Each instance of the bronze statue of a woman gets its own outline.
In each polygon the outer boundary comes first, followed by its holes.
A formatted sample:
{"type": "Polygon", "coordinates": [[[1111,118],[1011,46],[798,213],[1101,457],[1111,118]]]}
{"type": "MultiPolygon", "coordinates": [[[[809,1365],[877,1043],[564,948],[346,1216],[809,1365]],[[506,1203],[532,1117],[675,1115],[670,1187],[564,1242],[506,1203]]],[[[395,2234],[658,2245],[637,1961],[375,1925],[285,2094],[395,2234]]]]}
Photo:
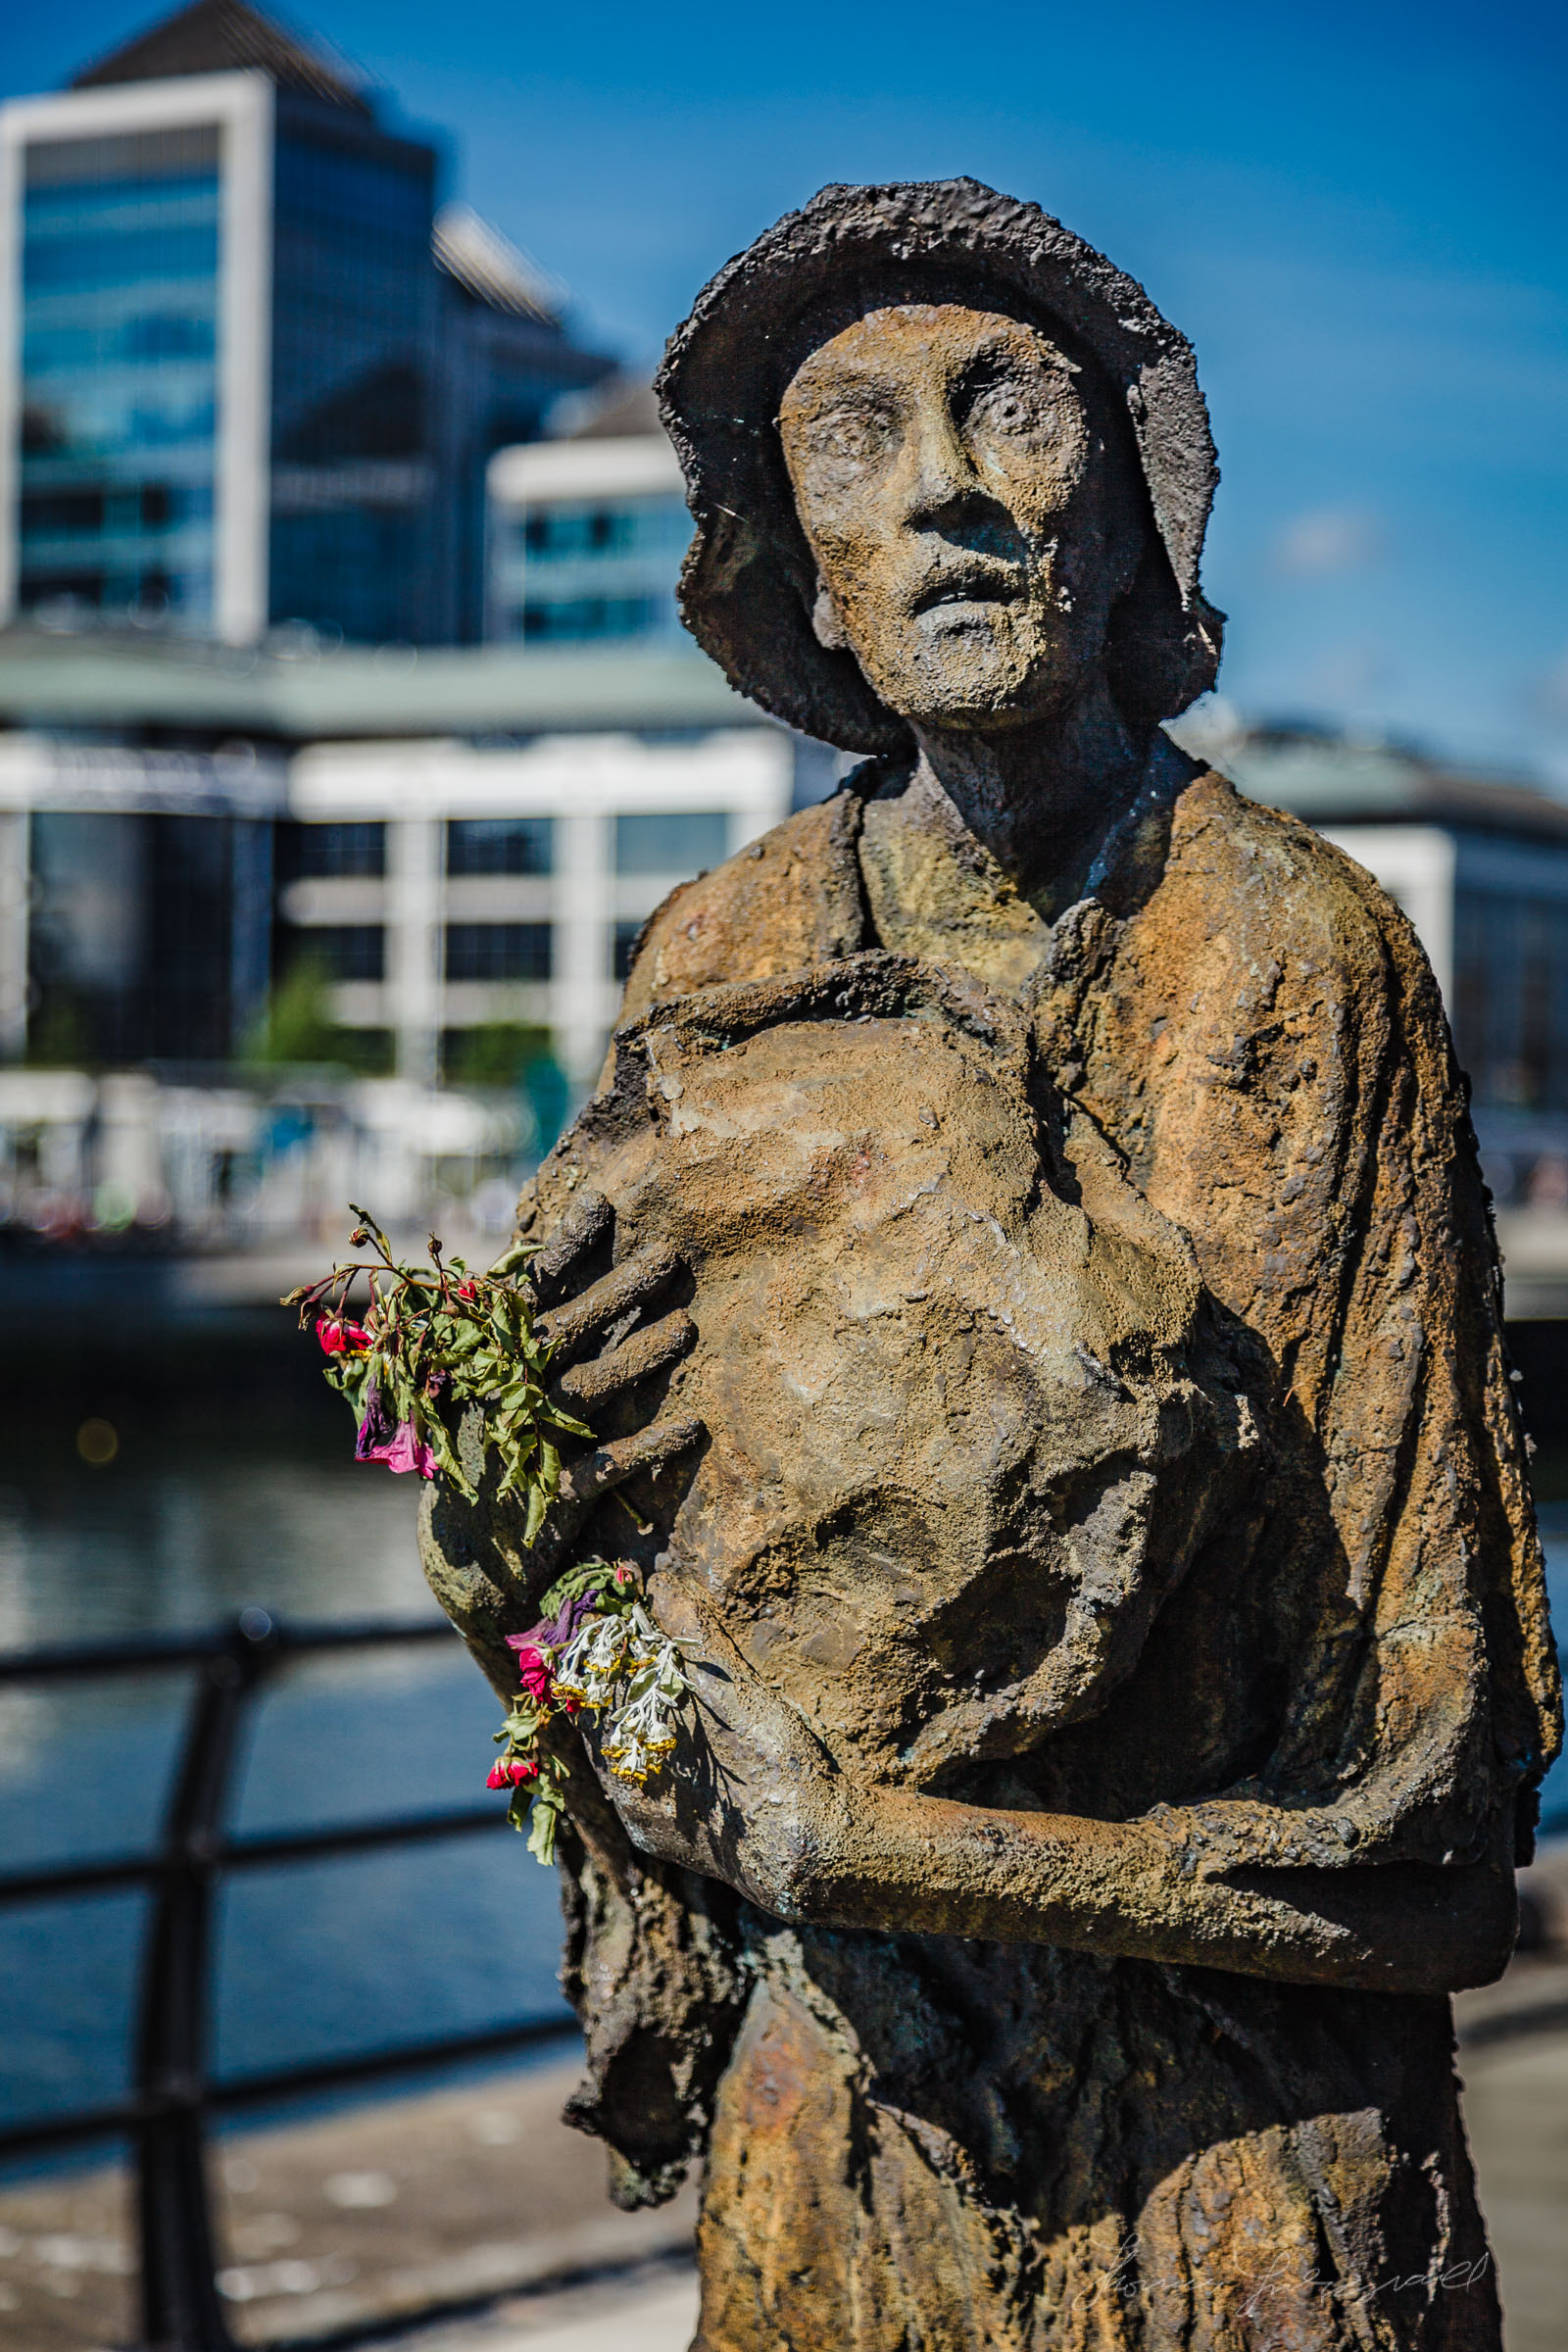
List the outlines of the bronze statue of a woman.
{"type": "Polygon", "coordinates": [[[604,1082],[522,1203],[564,1393],[595,1427],[532,1547],[512,1504],[433,1492],[422,1538],[433,1585],[501,1689],[545,1585],[576,1558],[630,1557],[692,1686],[675,1769],[636,1788],[606,1773],[592,1726],[565,1732],[567,1984],[584,2019],[590,2071],[572,2117],[608,2141],[619,2200],[657,2200],[703,2161],[701,2351],[1476,2352],[1498,2345],[1498,2310],[1457,2106],[1448,1993],[1500,1971],[1559,1704],[1484,1191],[1437,990],[1409,924],[1356,864],[1179,754],[1159,726],[1213,682],[1221,623],[1198,586],[1214,458],[1190,349],[1137,286],[1038,209],[957,182],[826,190],[718,273],[671,343],[659,387],[698,525],[681,591],[688,625],[742,691],[808,735],[870,756],[837,795],[669,898],[644,930],[604,1082]]]}

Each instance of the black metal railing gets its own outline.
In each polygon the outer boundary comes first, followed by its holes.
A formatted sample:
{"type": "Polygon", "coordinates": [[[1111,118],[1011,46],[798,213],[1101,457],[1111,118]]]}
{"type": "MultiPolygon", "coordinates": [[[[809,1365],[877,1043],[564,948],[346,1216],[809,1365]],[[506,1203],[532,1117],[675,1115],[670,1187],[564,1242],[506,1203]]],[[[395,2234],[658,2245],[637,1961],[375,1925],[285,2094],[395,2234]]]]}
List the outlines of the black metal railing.
{"type": "Polygon", "coordinates": [[[577,2032],[570,2014],[528,2018],[488,2030],[303,2066],[214,2081],[209,2071],[213,1908],[219,1882],[228,1872],[500,1829],[506,1814],[496,1805],[385,1818],[289,1834],[230,1838],[225,1832],[245,1714],[266,1682],[285,1663],[308,1655],[454,1640],[442,1619],[290,1627],[249,1609],[232,1623],[204,1636],[0,1653],[0,1683],[76,1681],[189,1665],[197,1671],[183,1743],[166,1804],[162,1841],[154,1850],[0,1876],[0,1905],[35,1904],[139,1884],[155,1889],[142,1943],[128,2097],[0,2127],[0,2161],[113,2136],[130,2140],[136,2155],[142,2343],[156,2352],[234,2352],[218,2289],[207,2163],[207,2126],[212,2115],[564,2040],[577,2032]]]}
{"type": "MultiPolygon", "coordinates": [[[[208,2117],[570,2039],[578,2030],[568,2012],[298,2067],[213,2080],[209,2072],[213,1904],[224,1873],[499,1829],[506,1816],[496,1805],[399,1816],[292,1833],[231,1838],[224,1832],[245,1714],[269,1677],[293,1659],[330,1652],[452,1641],[444,1619],[288,1627],[260,1610],[249,1610],[207,1635],[0,1653],[0,1683],[82,1681],[190,1665],[197,1672],[180,1757],[171,1785],[161,1844],[146,1852],[0,1876],[0,1905],[34,1904],[136,1885],[156,1889],[142,1944],[129,2096],[0,2127],[0,2160],[120,2136],[136,2150],[142,2344],[152,2352],[235,2352],[218,2293],[207,2166],[208,2117]]],[[[1469,2037],[1488,2040],[1521,2028],[1505,2017],[1479,2025],[1469,2037]]],[[[1540,1824],[1543,1836],[1568,1834],[1568,1808],[1556,1808],[1540,1824]]]]}

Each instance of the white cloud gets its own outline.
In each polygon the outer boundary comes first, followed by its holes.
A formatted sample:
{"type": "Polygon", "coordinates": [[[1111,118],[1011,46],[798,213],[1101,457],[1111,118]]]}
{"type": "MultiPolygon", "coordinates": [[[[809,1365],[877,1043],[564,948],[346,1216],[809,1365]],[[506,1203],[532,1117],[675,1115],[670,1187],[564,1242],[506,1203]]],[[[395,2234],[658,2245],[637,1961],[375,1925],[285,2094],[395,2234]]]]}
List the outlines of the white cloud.
{"type": "Polygon", "coordinates": [[[1380,518],[1369,510],[1348,507],[1308,510],[1292,518],[1278,531],[1271,549],[1272,569],[1289,577],[1315,577],[1361,567],[1375,561],[1383,551],[1384,531],[1380,518]]]}

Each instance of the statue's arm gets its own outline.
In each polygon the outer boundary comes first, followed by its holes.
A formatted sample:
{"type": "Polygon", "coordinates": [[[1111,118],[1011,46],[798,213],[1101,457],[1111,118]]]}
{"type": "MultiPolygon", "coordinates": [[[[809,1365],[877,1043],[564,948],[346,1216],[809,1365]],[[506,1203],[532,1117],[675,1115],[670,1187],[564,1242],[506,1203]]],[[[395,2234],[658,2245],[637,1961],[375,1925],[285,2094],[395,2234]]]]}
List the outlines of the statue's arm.
{"type": "MultiPolygon", "coordinates": [[[[835,1769],[802,1715],[756,1678],[706,1600],[673,1591],[661,1594],[660,1616],[685,1645],[694,1699],[686,1763],[639,1791],[606,1781],[633,1841],[644,1851],[720,1879],[763,1910],[792,1924],[1054,1944],[1158,1962],[1210,1966],[1267,1979],[1409,1993],[1442,1993],[1495,1978],[1511,1951],[1517,1920],[1509,1855],[1447,1865],[1345,1861],[1332,1867],[1236,1863],[1221,1802],[1120,1822],[957,1802],[904,1788],[852,1783],[835,1769]]],[[[1282,1844],[1298,1843],[1302,1816],[1283,1807],[1273,1813],[1282,1844]]],[[[1252,1840],[1267,1806],[1245,1806],[1252,1840]]]]}
{"type": "Polygon", "coordinates": [[[779,1876],[775,1895],[788,1917],[827,1925],[1051,1943],[1152,1961],[1209,1966],[1270,1979],[1405,1993],[1443,1993],[1494,1979],[1508,1959],[1517,1927],[1512,1873],[1500,1862],[1442,1867],[1399,1863],[1330,1868],[1253,1867],[1211,1875],[1191,1866],[1190,1820],[1179,1812],[1129,1824],[974,1806],[897,1789],[859,1789],[844,1800],[803,1807],[805,1833],[779,1876]]]}

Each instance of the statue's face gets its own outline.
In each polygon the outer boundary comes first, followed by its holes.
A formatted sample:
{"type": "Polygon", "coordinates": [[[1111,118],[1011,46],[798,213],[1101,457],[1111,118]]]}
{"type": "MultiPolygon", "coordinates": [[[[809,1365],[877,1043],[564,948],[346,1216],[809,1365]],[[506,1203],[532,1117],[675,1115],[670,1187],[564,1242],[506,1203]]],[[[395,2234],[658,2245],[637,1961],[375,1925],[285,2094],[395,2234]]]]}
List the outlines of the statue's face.
{"type": "Polygon", "coordinates": [[[787,386],[778,422],[799,514],[822,579],[813,621],[824,644],[849,646],[880,700],[909,720],[951,725],[1042,715],[1070,699],[1101,653],[1110,601],[1127,583],[1132,566],[1107,516],[1107,466],[1077,367],[1039,329],[1005,316],[944,303],[872,311],[814,351],[787,386]]]}

